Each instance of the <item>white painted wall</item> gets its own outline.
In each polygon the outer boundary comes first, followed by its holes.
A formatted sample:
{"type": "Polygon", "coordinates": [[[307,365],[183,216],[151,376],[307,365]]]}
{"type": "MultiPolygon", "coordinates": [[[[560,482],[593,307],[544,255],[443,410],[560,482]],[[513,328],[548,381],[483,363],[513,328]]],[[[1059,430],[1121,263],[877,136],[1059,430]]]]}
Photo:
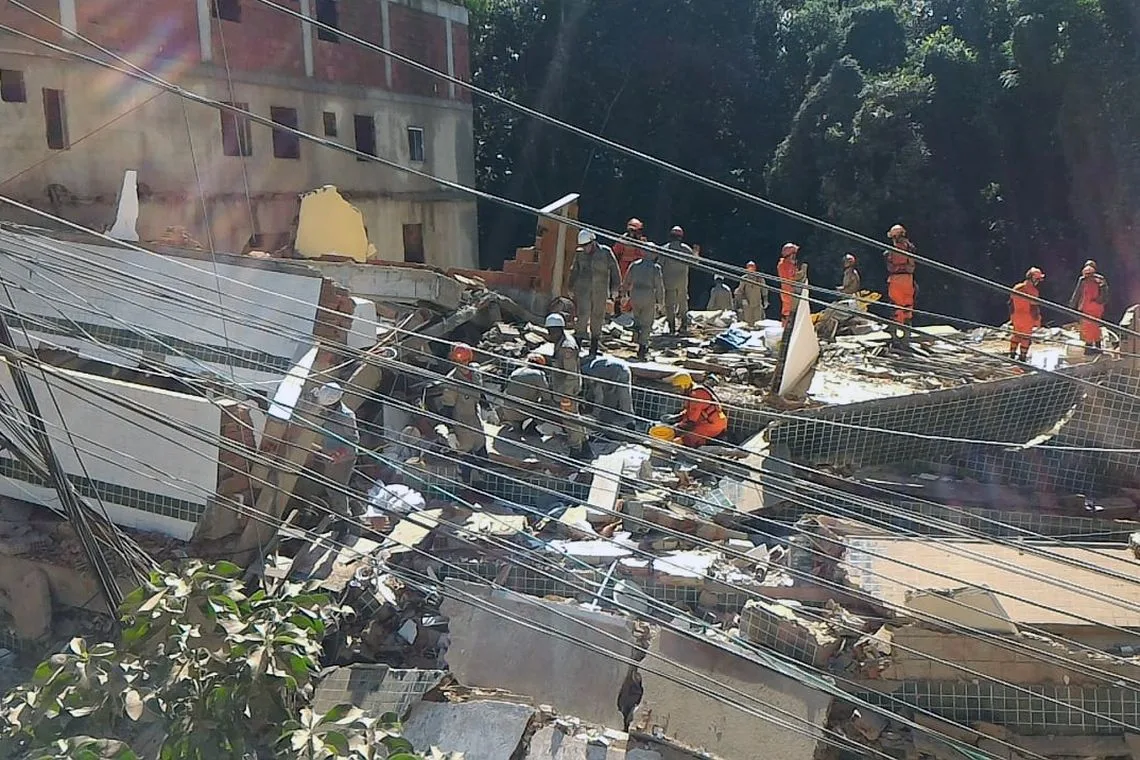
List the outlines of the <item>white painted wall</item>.
{"type": "MultiPolygon", "coordinates": [[[[92,479],[166,496],[204,507],[217,488],[218,444],[203,442],[174,428],[183,425],[195,427],[216,438],[222,421],[220,408],[204,399],[60,369],[60,373],[83,387],[51,374],[47,383],[38,371],[27,373],[59,461],[69,475],[83,476],[83,464],[92,479]],[[108,394],[131,406],[140,405],[158,410],[169,425],[153,422],[140,412],[109,403],[98,395],[108,394]],[[81,454],[68,446],[56,402],[81,454]]],[[[188,541],[197,522],[148,512],[103,498],[111,521],[123,526],[158,532],[188,541]]],[[[59,511],[62,507],[54,490],[0,475],[0,494],[38,503],[59,511]]],[[[18,404],[15,385],[6,363],[0,362],[0,386],[9,399],[18,404]]],[[[0,453],[0,460],[12,461],[8,452],[0,453]]]]}
{"type": "MultiPolygon", "coordinates": [[[[133,328],[158,336],[172,348],[149,354],[141,344],[136,348],[100,345],[105,336],[93,340],[56,334],[46,329],[30,329],[33,338],[79,351],[82,355],[118,364],[136,365],[143,357],[198,375],[217,374],[240,383],[256,383],[259,390],[271,392],[293,361],[311,345],[322,280],[318,273],[297,265],[249,262],[248,266],[225,263],[235,257],[219,257],[216,278],[213,260],[178,257],[94,245],[42,240],[0,229],[0,276],[17,286],[10,289],[16,310],[27,320],[70,320],[113,328],[143,340],[133,328]],[[183,356],[181,344],[167,342],[165,338],[240,351],[259,351],[277,358],[284,365],[279,370],[183,356]]],[[[259,364],[265,358],[250,356],[249,364],[259,364]]],[[[1,292],[0,305],[9,306],[1,292]]]]}

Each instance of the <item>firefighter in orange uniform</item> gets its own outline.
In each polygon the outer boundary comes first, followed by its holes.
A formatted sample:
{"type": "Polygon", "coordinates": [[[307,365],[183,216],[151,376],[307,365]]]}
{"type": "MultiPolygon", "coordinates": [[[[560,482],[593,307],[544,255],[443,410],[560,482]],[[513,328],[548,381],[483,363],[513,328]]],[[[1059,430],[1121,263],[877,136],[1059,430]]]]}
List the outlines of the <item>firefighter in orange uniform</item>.
{"type": "MultiPolygon", "coordinates": [[[[614,244],[613,250],[618,262],[620,275],[623,282],[631,264],[647,255],[646,250],[627,241],[649,242],[643,231],[645,226],[638,218],[631,218],[627,223],[626,234],[614,244]]],[[[628,312],[632,310],[632,305],[628,297],[623,297],[621,301],[621,312],[628,312]]]]}
{"type": "Polygon", "coordinates": [[[781,317],[782,324],[787,327],[790,323],[795,306],[796,291],[806,276],[805,268],[800,265],[797,258],[799,250],[799,246],[793,243],[786,243],[782,248],[777,267],[777,275],[780,281],[781,317]]]}
{"type": "Polygon", "coordinates": [[[678,414],[668,417],[666,421],[675,425],[682,444],[689,447],[699,447],[707,444],[722,435],[727,429],[728,419],[719,400],[710,388],[696,384],[688,373],[679,373],[673,377],[671,381],[674,388],[685,395],[684,409],[678,414]]]}
{"type": "MultiPolygon", "coordinates": [[[[914,277],[916,263],[913,257],[893,250],[886,250],[884,254],[888,278],[888,295],[895,308],[893,320],[901,325],[908,326],[912,321],[917,289],[914,277]]],[[[896,224],[888,231],[888,236],[894,249],[911,253],[916,253],[916,247],[908,238],[906,229],[902,225],[896,224]]]]}
{"type": "Polygon", "coordinates": [[[1041,326],[1041,314],[1039,304],[1031,299],[1040,298],[1039,286],[1046,279],[1043,271],[1035,266],[1027,271],[1023,281],[1013,286],[1009,301],[1012,332],[1009,352],[1010,358],[1026,362],[1031,344],[1033,330],[1041,326]]]}
{"type": "Polygon", "coordinates": [[[1091,319],[1081,319],[1080,324],[1080,336],[1085,345],[1085,355],[1090,356],[1099,353],[1102,346],[1101,339],[1101,325],[1094,320],[1100,320],[1104,317],[1108,295],[1108,284],[1106,279],[1096,271],[1095,264],[1085,264],[1070,301],[1070,307],[1079,311],[1091,319]]]}

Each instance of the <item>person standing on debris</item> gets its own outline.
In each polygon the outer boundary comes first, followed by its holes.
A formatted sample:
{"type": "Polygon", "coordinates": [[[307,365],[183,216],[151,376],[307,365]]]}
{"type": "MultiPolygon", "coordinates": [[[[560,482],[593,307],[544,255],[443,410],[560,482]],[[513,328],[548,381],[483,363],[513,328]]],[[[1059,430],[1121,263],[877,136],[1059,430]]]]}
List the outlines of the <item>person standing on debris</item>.
{"type": "Polygon", "coordinates": [[[665,289],[665,306],[666,316],[671,334],[684,334],[688,328],[688,309],[689,263],[695,256],[692,248],[684,242],[684,229],[679,226],[673,226],[669,234],[670,239],[666,247],[669,252],[661,264],[665,289]]]}
{"type": "Polygon", "coordinates": [[[348,492],[356,461],[356,454],[360,439],[356,416],[343,402],[344,391],[338,382],[330,382],[314,390],[315,401],[321,409],[319,422],[323,437],[320,450],[320,458],[323,462],[322,475],[329,482],[326,486],[326,502],[333,512],[345,518],[353,517],[348,492]]]}
{"type": "Polygon", "coordinates": [[[628,295],[633,314],[633,326],[638,348],[637,359],[644,361],[647,357],[649,344],[654,323],[660,309],[664,307],[666,297],[662,271],[662,267],[658,263],[658,253],[651,251],[641,251],[642,256],[631,265],[624,278],[622,288],[628,295]]]}
{"type": "Polygon", "coordinates": [[[605,322],[607,299],[612,299],[616,304],[620,282],[620,275],[614,252],[608,247],[598,243],[594,232],[582,229],[578,235],[578,248],[569,274],[570,286],[577,307],[579,332],[585,332],[587,327],[591,338],[590,351],[591,355],[597,354],[600,335],[605,322]]]}
{"type": "Polygon", "coordinates": [[[700,447],[723,435],[727,429],[728,419],[719,400],[710,388],[695,384],[691,375],[687,373],[679,373],[671,378],[672,386],[685,396],[682,412],[665,418],[667,423],[675,425],[676,432],[680,434],[682,444],[689,447],[700,447]]]}
{"type": "Polygon", "coordinates": [[[845,254],[843,261],[843,278],[842,283],[838,289],[842,293],[853,296],[857,295],[860,291],[862,287],[861,282],[861,275],[857,267],[857,259],[853,253],[849,252],[845,254]]]}
{"type": "Polygon", "coordinates": [[[622,426],[632,430],[635,426],[632,402],[632,373],[628,363],[616,357],[603,354],[592,358],[586,364],[584,369],[585,391],[585,398],[593,407],[593,414],[600,422],[622,426]]]}
{"type": "Polygon", "coordinates": [[[916,267],[915,259],[911,256],[917,249],[909,239],[905,228],[900,224],[895,224],[887,233],[893,248],[884,251],[887,272],[888,296],[895,307],[893,320],[902,326],[909,326],[912,320],[917,291],[914,275],[916,267]]]}
{"type": "Polygon", "coordinates": [[[1013,286],[1009,302],[1012,331],[1009,353],[1011,359],[1018,359],[1022,362],[1026,362],[1032,341],[1033,330],[1040,327],[1042,322],[1039,304],[1033,300],[1040,297],[1039,287],[1046,277],[1043,271],[1036,267],[1031,267],[1027,272],[1024,280],[1013,286]]]}
{"type": "Polygon", "coordinates": [[[637,243],[649,243],[644,233],[644,225],[638,218],[631,218],[627,223],[626,234],[614,244],[613,250],[618,263],[620,276],[624,279],[630,267],[645,255],[645,247],[637,243]]]}
{"type": "Polygon", "coordinates": [[[549,314],[544,322],[553,348],[549,383],[552,396],[556,401],[561,413],[559,420],[566,431],[572,456],[583,458],[590,456],[585,430],[577,421],[579,410],[579,399],[582,389],[580,350],[574,336],[566,331],[565,320],[561,314],[549,314]]]}
{"type": "Polygon", "coordinates": [[[545,370],[547,362],[545,356],[532,352],[527,358],[527,363],[511,372],[504,387],[504,395],[510,399],[518,399],[525,404],[515,405],[505,399],[500,415],[500,420],[505,424],[511,425],[520,433],[525,433],[526,421],[535,419],[537,411],[535,407],[549,404],[551,400],[551,389],[545,370]]]}
{"type": "Polygon", "coordinates": [[[715,275],[713,287],[710,292],[707,308],[708,311],[727,311],[733,309],[733,294],[722,275],[715,275]]]}
{"type": "Polygon", "coordinates": [[[780,280],[781,300],[781,321],[785,329],[790,325],[799,292],[807,282],[807,265],[798,261],[799,246],[789,242],[782,247],[777,267],[777,274],[780,280]]]}
{"type": "MultiPolygon", "coordinates": [[[[456,366],[448,373],[443,389],[440,402],[443,407],[450,408],[450,416],[456,423],[449,432],[448,441],[463,460],[486,454],[486,437],[478,407],[482,396],[482,377],[473,366],[474,350],[468,344],[456,343],[449,349],[449,360],[456,366]]],[[[469,465],[460,467],[465,479],[470,473],[469,465]]]]}
{"type": "Polygon", "coordinates": [[[1102,347],[1101,326],[1096,320],[1102,320],[1105,313],[1108,296],[1108,283],[1105,277],[1097,273],[1095,262],[1084,266],[1070,301],[1070,308],[1078,310],[1089,319],[1080,319],[1080,336],[1085,345],[1085,356],[1091,356],[1099,353],[1102,347]]]}
{"type": "Polygon", "coordinates": [[[766,310],[768,306],[768,289],[762,277],[758,272],[757,264],[752,260],[746,263],[746,272],[734,293],[743,321],[749,324],[753,324],[764,319],[766,310]]]}

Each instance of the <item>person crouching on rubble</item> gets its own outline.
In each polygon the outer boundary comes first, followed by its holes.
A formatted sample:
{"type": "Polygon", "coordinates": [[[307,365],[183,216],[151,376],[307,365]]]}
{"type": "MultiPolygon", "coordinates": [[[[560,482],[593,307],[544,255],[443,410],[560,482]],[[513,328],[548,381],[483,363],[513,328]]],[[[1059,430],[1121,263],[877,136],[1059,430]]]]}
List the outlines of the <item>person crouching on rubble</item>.
{"type": "Polygon", "coordinates": [[[475,350],[467,344],[457,343],[449,349],[449,360],[456,366],[448,373],[441,395],[441,406],[450,409],[450,416],[455,422],[446,437],[451,446],[465,462],[460,465],[460,474],[465,481],[469,479],[471,470],[470,462],[486,454],[486,437],[479,411],[479,403],[482,397],[482,376],[472,364],[475,350]]]}
{"type": "Polygon", "coordinates": [[[525,434],[527,427],[532,426],[536,420],[537,407],[548,405],[552,402],[551,390],[545,370],[547,363],[546,357],[537,353],[531,353],[527,358],[527,363],[511,372],[504,386],[505,399],[499,415],[501,422],[510,426],[520,434],[525,434]],[[523,404],[513,404],[510,399],[518,399],[523,404]]]}
{"type": "Polygon", "coordinates": [[[339,383],[330,382],[314,390],[314,398],[321,411],[319,422],[323,436],[319,457],[323,462],[322,473],[326,481],[327,504],[332,511],[344,518],[351,518],[354,514],[351,509],[348,492],[350,481],[355,470],[356,454],[360,441],[360,437],[355,413],[342,402],[344,392],[339,383]]]}
{"type": "Polygon", "coordinates": [[[1046,278],[1042,270],[1036,267],[1032,267],[1026,273],[1025,280],[1013,286],[1009,301],[1012,332],[1009,353],[1010,358],[1025,362],[1028,358],[1028,352],[1032,342],[1032,334],[1034,329],[1041,327],[1041,313],[1039,304],[1033,300],[1040,297],[1039,286],[1046,278]]]}
{"type": "Polygon", "coordinates": [[[687,373],[679,373],[671,378],[672,385],[680,393],[684,394],[684,406],[680,413],[666,417],[664,422],[674,425],[683,445],[691,447],[700,447],[723,435],[727,429],[728,419],[719,400],[710,388],[695,384],[692,376],[687,373]]]}
{"type": "Polygon", "coordinates": [[[602,354],[588,360],[583,370],[586,401],[592,405],[592,413],[600,422],[624,427],[631,430],[635,428],[635,420],[632,403],[632,372],[628,363],[621,359],[613,356],[602,354]]]}

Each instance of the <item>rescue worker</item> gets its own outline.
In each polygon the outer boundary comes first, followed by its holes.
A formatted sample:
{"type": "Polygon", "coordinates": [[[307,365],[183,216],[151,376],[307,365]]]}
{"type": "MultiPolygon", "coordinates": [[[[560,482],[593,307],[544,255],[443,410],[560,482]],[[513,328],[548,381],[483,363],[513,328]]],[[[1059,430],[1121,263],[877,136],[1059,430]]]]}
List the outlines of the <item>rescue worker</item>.
{"type": "Polygon", "coordinates": [[[337,382],[330,382],[314,390],[315,401],[321,409],[319,420],[320,429],[323,433],[319,458],[323,461],[322,474],[331,484],[326,485],[326,502],[332,511],[345,518],[353,517],[348,494],[350,482],[355,469],[356,454],[360,439],[355,413],[343,403],[343,389],[337,382]]]}
{"type": "Polygon", "coordinates": [[[673,226],[670,231],[668,243],[666,247],[672,255],[665,256],[661,264],[665,290],[665,312],[671,334],[684,334],[688,328],[688,309],[689,263],[695,256],[692,248],[684,242],[684,229],[679,226],[673,226]]]}
{"type": "Polygon", "coordinates": [[[575,421],[579,413],[579,398],[582,388],[580,351],[574,336],[567,332],[564,316],[556,313],[546,316],[545,325],[553,348],[549,383],[552,397],[561,413],[557,419],[566,431],[572,456],[583,458],[589,456],[585,429],[575,421]]]}
{"type": "Polygon", "coordinates": [[[609,247],[598,243],[594,232],[582,229],[578,235],[578,248],[569,274],[570,288],[577,307],[579,332],[589,332],[591,341],[590,348],[591,356],[597,353],[600,335],[605,322],[607,302],[610,298],[616,303],[620,282],[620,277],[617,262],[613,252],[609,247]]]}
{"type": "Polygon", "coordinates": [[[527,403],[515,406],[506,400],[499,418],[503,423],[510,425],[520,433],[525,433],[526,423],[534,421],[537,410],[533,407],[550,404],[551,398],[551,389],[545,369],[547,361],[544,355],[533,353],[527,357],[527,363],[510,373],[504,387],[504,395],[511,399],[518,399],[527,403]]]}
{"type": "Polygon", "coordinates": [[[799,246],[790,242],[785,244],[782,248],[777,266],[777,274],[780,280],[781,300],[781,321],[785,329],[790,324],[794,311],[797,297],[802,289],[802,285],[807,283],[807,265],[798,261],[799,246]]]}
{"type": "Polygon", "coordinates": [[[753,260],[746,263],[746,272],[734,293],[743,321],[752,324],[763,320],[768,306],[768,288],[758,270],[757,265],[753,260]]]}
{"type": "Polygon", "coordinates": [[[674,388],[685,396],[684,406],[681,412],[666,418],[666,422],[674,425],[683,445],[691,447],[700,447],[721,436],[727,429],[728,419],[718,399],[711,389],[694,383],[693,378],[687,373],[680,373],[672,377],[671,382],[674,388]]]}
{"type": "Polygon", "coordinates": [[[1036,267],[1031,267],[1026,273],[1024,280],[1013,286],[1009,301],[1010,317],[1012,330],[1009,353],[1010,358],[1026,362],[1028,358],[1028,352],[1032,342],[1032,331],[1041,326],[1041,313],[1039,304],[1031,299],[1040,297],[1039,287],[1046,277],[1043,271],[1036,267]]]}
{"type": "Polygon", "coordinates": [[[585,400],[593,406],[592,412],[599,421],[605,424],[621,426],[633,430],[635,425],[632,402],[632,373],[628,363],[616,357],[603,354],[589,359],[583,370],[585,385],[585,400]]]}
{"type": "MultiPolygon", "coordinates": [[[[486,453],[486,437],[478,407],[482,396],[482,378],[472,365],[474,350],[468,344],[456,343],[449,350],[449,360],[456,365],[447,375],[440,398],[441,405],[449,410],[449,416],[457,423],[449,428],[447,438],[452,447],[465,461],[486,453]]],[[[470,475],[470,466],[460,465],[461,473],[465,480],[470,475]]]]}
{"type": "Polygon", "coordinates": [[[644,225],[638,218],[631,218],[627,223],[626,234],[614,244],[613,250],[618,263],[620,276],[624,278],[632,264],[643,257],[645,249],[634,242],[648,243],[647,238],[644,233],[644,225]]]}
{"type": "Polygon", "coordinates": [[[707,308],[708,311],[725,311],[733,309],[733,293],[725,281],[724,277],[720,275],[715,275],[713,287],[710,292],[707,308]]]}
{"type": "Polygon", "coordinates": [[[854,296],[858,294],[862,288],[860,271],[856,268],[857,260],[854,254],[849,252],[845,254],[843,261],[843,279],[841,284],[838,289],[842,293],[854,296]]]}
{"type": "Polygon", "coordinates": [[[653,326],[658,313],[665,305],[665,290],[661,266],[657,263],[658,253],[651,251],[642,251],[643,256],[632,264],[625,276],[622,288],[628,295],[634,319],[633,327],[638,347],[637,359],[646,360],[653,326]]]}
{"type": "Polygon", "coordinates": [[[1088,318],[1080,320],[1080,336],[1085,345],[1085,356],[1097,355],[1102,347],[1100,323],[1092,320],[1102,320],[1104,316],[1108,297],[1108,284],[1106,279],[1097,272],[1095,265],[1086,264],[1082,270],[1081,275],[1070,301],[1070,308],[1078,310],[1088,318]]]}
{"type": "Polygon", "coordinates": [[[906,253],[916,253],[916,247],[908,238],[906,229],[900,224],[896,224],[887,232],[892,246],[902,252],[891,250],[884,251],[887,272],[888,296],[895,307],[893,320],[903,326],[909,326],[912,321],[917,289],[914,277],[916,263],[913,257],[906,253]]]}

